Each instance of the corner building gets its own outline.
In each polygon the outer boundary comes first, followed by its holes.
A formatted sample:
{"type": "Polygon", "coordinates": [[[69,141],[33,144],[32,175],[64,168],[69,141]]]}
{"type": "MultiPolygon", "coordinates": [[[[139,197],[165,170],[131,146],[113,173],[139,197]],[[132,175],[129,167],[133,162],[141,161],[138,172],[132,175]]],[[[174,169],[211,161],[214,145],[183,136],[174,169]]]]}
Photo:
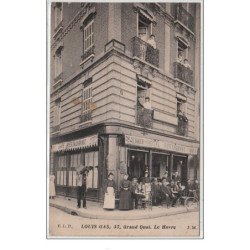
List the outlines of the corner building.
{"type": "Polygon", "coordinates": [[[51,23],[50,118],[50,171],[56,175],[56,193],[71,197],[76,197],[76,167],[82,165],[91,167],[87,180],[87,199],[100,202],[103,198],[103,184],[108,172],[112,172],[118,185],[124,173],[128,173],[132,177],[142,177],[147,169],[151,177],[161,177],[166,170],[170,172],[179,171],[183,184],[188,179],[199,179],[200,113],[200,3],[60,3],[51,3],[51,23]],[[148,42],[152,34],[155,38],[155,44],[148,42]],[[180,60],[179,55],[188,62],[188,67],[180,60]],[[146,97],[149,101],[149,106],[144,106],[146,97]]]}

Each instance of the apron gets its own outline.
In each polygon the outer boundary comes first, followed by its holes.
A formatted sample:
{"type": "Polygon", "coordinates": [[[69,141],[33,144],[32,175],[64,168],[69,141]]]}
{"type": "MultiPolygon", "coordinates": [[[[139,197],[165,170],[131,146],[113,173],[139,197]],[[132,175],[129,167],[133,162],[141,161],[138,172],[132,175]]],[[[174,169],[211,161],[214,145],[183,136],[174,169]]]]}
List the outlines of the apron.
{"type": "Polygon", "coordinates": [[[112,187],[107,187],[107,193],[105,193],[104,202],[103,208],[108,209],[115,209],[115,197],[114,188],[112,187]]]}

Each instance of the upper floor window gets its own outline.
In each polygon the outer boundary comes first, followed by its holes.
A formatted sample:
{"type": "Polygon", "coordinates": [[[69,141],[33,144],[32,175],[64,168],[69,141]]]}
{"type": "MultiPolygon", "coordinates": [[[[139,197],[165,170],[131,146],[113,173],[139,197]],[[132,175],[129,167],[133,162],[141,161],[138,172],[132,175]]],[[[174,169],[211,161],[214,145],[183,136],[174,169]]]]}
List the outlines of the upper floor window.
{"type": "Polygon", "coordinates": [[[93,26],[93,20],[87,24],[84,28],[84,53],[85,53],[92,48],[94,44],[94,40],[93,37],[94,39],[93,26]]]}
{"type": "Polygon", "coordinates": [[[91,77],[90,79],[85,82],[83,90],[82,99],[83,99],[82,104],[82,109],[81,122],[86,122],[92,119],[92,112],[93,108],[92,97],[92,86],[90,85],[92,81],[91,77]]]}
{"type": "Polygon", "coordinates": [[[60,121],[61,109],[61,103],[60,99],[59,99],[55,101],[54,111],[54,115],[53,126],[54,128],[58,127],[59,130],[60,121]]]}
{"type": "Polygon", "coordinates": [[[62,50],[60,49],[59,48],[56,52],[54,57],[55,61],[55,77],[58,77],[62,72],[62,50]]]}
{"type": "Polygon", "coordinates": [[[63,16],[62,7],[62,3],[56,3],[55,8],[55,28],[57,28],[57,26],[61,23],[63,16]]]}

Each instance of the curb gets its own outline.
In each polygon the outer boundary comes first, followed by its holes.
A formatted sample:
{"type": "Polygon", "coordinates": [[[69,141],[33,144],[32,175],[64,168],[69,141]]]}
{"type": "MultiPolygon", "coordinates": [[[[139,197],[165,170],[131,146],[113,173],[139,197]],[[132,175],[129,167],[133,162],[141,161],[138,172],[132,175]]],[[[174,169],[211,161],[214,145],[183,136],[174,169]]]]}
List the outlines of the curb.
{"type": "Polygon", "coordinates": [[[102,214],[91,214],[87,212],[82,211],[75,209],[69,208],[62,205],[52,203],[48,204],[52,207],[54,207],[63,211],[69,214],[73,214],[84,218],[96,219],[100,219],[119,220],[131,220],[150,219],[162,217],[175,215],[192,212],[199,211],[199,209],[197,208],[192,209],[184,208],[183,210],[168,212],[164,212],[153,214],[145,214],[137,215],[129,217],[125,215],[121,216],[122,215],[113,215],[112,218],[108,215],[102,214]]]}

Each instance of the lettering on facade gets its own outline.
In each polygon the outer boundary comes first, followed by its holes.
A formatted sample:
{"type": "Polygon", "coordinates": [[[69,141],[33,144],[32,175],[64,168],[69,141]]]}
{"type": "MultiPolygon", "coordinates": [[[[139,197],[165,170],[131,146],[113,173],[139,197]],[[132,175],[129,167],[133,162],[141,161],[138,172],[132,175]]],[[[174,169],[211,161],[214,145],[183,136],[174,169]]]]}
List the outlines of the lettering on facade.
{"type": "Polygon", "coordinates": [[[96,135],[88,137],[87,137],[80,139],[72,141],[66,142],[61,143],[52,145],[52,152],[66,151],[71,150],[84,148],[88,147],[97,146],[98,144],[98,136],[96,135]]]}
{"type": "Polygon", "coordinates": [[[198,151],[198,148],[196,147],[189,147],[177,144],[177,142],[175,143],[166,141],[156,140],[151,139],[143,138],[127,135],[125,135],[125,144],[128,145],[141,146],[139,147],[155,148],[170,151],[186,154],[192,155],[196,155],[198,151]]]}

